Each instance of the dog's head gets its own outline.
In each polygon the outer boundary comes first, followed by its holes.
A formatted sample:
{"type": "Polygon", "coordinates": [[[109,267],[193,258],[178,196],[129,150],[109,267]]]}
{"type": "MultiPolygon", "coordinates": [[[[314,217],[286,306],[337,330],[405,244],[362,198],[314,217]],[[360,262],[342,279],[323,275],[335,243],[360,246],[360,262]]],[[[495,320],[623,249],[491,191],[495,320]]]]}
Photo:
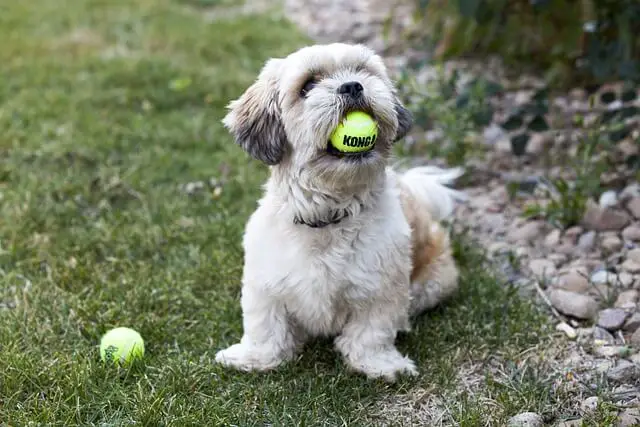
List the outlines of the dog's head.
{"type": "Polygon", "coordinates": [[[371,178],[371,173],[383,170],[393,143],[407,134],[412,124],[411,115],[401,103],[381,58],[366,46],[336,43],[305,47],[284,58],[272,58],[266,63],[256,81],[238,99],[231,102],[228,113],[223,122],[233,135],[237,143],[253,157],[269,165],[285,168],[289,174],[308,181],[332,180],[334,186],[340,181],[364,181],[371,178]],[[347,156],[330,149],[329,137],[348,111],[364,111],[370,114],[378,124],[378,135],[375,148],[369,152],[347,156]]]}

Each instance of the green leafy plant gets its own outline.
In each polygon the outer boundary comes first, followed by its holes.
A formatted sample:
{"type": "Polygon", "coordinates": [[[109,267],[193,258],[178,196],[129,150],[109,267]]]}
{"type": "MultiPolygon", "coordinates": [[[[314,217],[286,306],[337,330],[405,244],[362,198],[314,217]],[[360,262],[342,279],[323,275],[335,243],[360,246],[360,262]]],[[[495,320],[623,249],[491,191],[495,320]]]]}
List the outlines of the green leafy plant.
{"type": "Polygon", "coordinates": [[[578,116],[575,124],[585,132],[578,142],[575,158],[571,160],[576,178],[570,181],[561,177],[549,177],[544,180],[542,188],[543,194],[547,202],[534,204],[525,209],[524,216],[544,218],[558,228],[566,228],[578,224],[583,217],[589,199],[597,198],[603,190],[600,178],[604,172],[610,170],[613,162],[612,155],[612,146],[618,139],[611,136],[615,134],[616,129],[625,128],[620,122],[609,119],[601,118],[590,126],[586,126],[582,116],[578,116]]]}
{"type": "Polygon", "coordinates": [[[423,145],[429,156],[444,158],[449,165],[463,164],[470,156],[482,154],[482,147],[477,142],[478,130],[492,122],[494,110],[487,100],[490,96],[502,91],[502,87],[494,82],[482,79],[474,79],[465,82],[459,71],[455,70],[448,77],[439,65],[434,66],[436,77],[422,84],[413,76],[406,75],[398,81],[400,89],[407,101],[408,108],[412,111],[417,127],[434,130],[437,136],[423,145]]]}

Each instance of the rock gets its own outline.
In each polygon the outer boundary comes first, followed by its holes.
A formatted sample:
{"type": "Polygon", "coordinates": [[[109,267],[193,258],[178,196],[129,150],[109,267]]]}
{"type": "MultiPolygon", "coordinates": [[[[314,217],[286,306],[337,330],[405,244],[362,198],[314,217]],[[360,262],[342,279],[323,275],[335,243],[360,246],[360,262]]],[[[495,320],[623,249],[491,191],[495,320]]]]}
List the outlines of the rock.
{"type": "Polygon", "coordinates": [[[560,245],[556,246],[554,249],[555,252],[567,255],[572,255],[576,253],[576,251],[575,244],[567,241],[563,241],[560,245]]]}
{"type": "Polygon", "coordinates": [[[631,427],[635,426],[636,427],[640,425],[640,408],[629,408],[624,411],[618,416],[618,420],[617,427],[631,427]]]}
{"type": "Polygon", "coordinates": [[[562,265],[566,263],[568,258],[567,255],[563,254],[556,253],[552,253],[547,256],[547,259],[552,262],[557,266],[558,266],[562,265]]]}
{"type": "Polygon", "coordinates": [[[577,270],[572,270],[568,272],[559,276],[556,281],[556,287],[570,291],[578,293],[582,293],[587,291],[591,286],[589,282],[588,278],[583,275],[577,270]]]}
{"type": "Polygon", "coordinates": [[[624,357],[628,356],[631,352],[629,347],[625,346],[607,345],[599,345],[595,347],[594,352],[597,356],[609,358],[617,358],[624,357]]]}
{"type": "Polygon", "coordinates": [[[575,243],[578,237],[582,234],[584,230],[582,227],[578,226],[575,226],[568,228],[565,232],[563,237],[567,239],[572,243],[575,243]]]}
{"type": "Polygon", "coordinates": [[[627,252],[626,258],[629,260],[633,261],[637,263],[640,263],[640,248],[636,248],[627,252]]]}
{"type": "Polygon", "coordinates": [[[615,344],[615,339],[613,335],[605,329],[601,327],[593,327],[593,338],[595,343],[600,345],[604,344],[608,344],[612,345],[615,344]]]}
{"type": "Polygon", "coordinates": [[[610,272],[605,270],[599,270],[595,272],[590,276],[590,282],[595,285],[609,284],[614,283],[615,279],[615,273],[610,272]]]}
{"type": "Polygon", "coordinates": [[[577,244],[578,248],[579,248],[585,252],[591,251],[595,245],[595,242],[597,234],[595,231],[589,231],[579,236],[577,244]]]}
{"type": "Polygon", "coordinates": [[[636,348],[640,348],[640,328],[639,328],[635,330],[635,332],[631,335],[630,340],[630,344],[636,348]]]}
{"type": "Polygon", "coordinates": [[[597,409],[599,402],[599,398],[596,396],[592,396],[585,399],[581,402],[580,408],[582,413],[586,415],[587,414],[593,413],[597,409]]]}
{"type": "Polygon", "coordinates": [[[639,368],[633,363],[624,359],[621,359],[612,367],[607,371],[606,375],[609,380],[620,383],[623,383],[635,381],[639,376],[640,372],[639,368]]]}
{"type": "Polygon", "coordinates": [[[498,139],[495,143],[495,148],[498,153],[508,154],[512,154],[512,150],[511,139],[507,136],[498,139]]]}
{"type": "Polygon", "coordinates": [[[582,427],[583,425],[583,420],[581,417],[580,419],[576,419],[567,421],[560,422],[557,426],[558,427],[582,427]]]}
{"type": "Polygon", "coordinates": [[[544,425],[543,418],[539,415],[533,412],[523,412],[509,419],[507,425],[510,427],[541,427],[544,425]]]}
{"type": "Polygon", "coordinates": [[[612,207],[616,205],[618,200],[616,192],[612,190],[609,190],[602,193],[599,199],[599,203],[598,203],[601,208],[605,208],[612,207]]]}
{"type": "Polygon", "coordinates": [[[509,193],[507,189],[504,185],[500,185],[492,190],[490,193],[490,197],[499,205],[503,207],[510,201],[510,197],[509,193]]]}
{"type": "Polygon", "coordinates": [[[609,359],[602,359],[597,361],[596,360],[595,371],[602,374],[603,374],[607,372],[609,370],[614,366],[614,361],[609,359]]]}
{"type": "Polygon", "coordinates": [[[629,157],[638,155],[640,150],[640,145],[635,142],[632,137],[628,137],[616,144],[616,148],[625,158],[629,158],[629,157]]]}
{"type": "Polygon", "coordinates": [[[547,277],[551,276],[555,274],[556,270],[555,264],[551,261],[546,259],[535,259],[530,261],[529,268],[534,275],[538,277],[547,277]]]}
{"type": "Polygon", "coordinates": [[[488,252],[493,255],[498,254],[509,252],[510,248],[508,244],[504,242],[495,242],[491,244],[490,244],[488,248],[488,252]]]}
{"type": "Polygon", "coordinates": [[[634,282],[634,277],[631,273],[623,271],[622,271],[618,273],[617,278],[617,283],[621,286],[627,288],[632,286],[634,282]]]}
{"type": "Polygon", "coordinates": [[[626,202],[635,197],[640,197],[640,183],[635,182],[629,185],[622,190],[620,194],[619,199],[626,202]]]}
{"type": "Polygon", "coordinates": [[[566,315],[581,319],[592,319],[596,316],[598,309],[598,304],[594,298],[588,295],[584,295],[560,289],[551,289],[548,294],[549,299],[552,305],[559,311],[566,315]]]}
{"type": "Polygon", "coordinates": [[[617,298],[614,304],[615,308],[627,308],[632,305],[635,306],[638,300],[639,294],[638,290],[633,289],[627,290],[620,293],[617,298]]]}
{"type": "Polygon", "coordinates": [[[640,273],[640,263],[630,259],[626,259],[621,265],[621,269],[627,272],[632,274],[636,274],[640,273]]]}
{"type": "Polygon", "coordinates": [[[542,221],[530,221],[532,222],[527,222],[523,225],[518,227],[514,227],[507,236],[507,240],[513,243],[522,243],[529,242],[533,240],[545,232],[546,227],[547,228],[546,224],[542,221]]]}
{"type": "Polygon", "coordinates": [[[625,228],[622,232],[622,236],[624,240],[638,242],[636,241],[640,241],[640,224],[636,223],[629,226],[625,228]]]}
{"type": "Polygon", "coordinates": [[[640,327],[640,313],[636,312],[631,315],[626,321],[624,327],[623,325],[623,330],[627,331],[628,332],[632,332],[638,330],[640,327]]]}
{"type": "Polygon", "coordinates": [[[633,216],[636,219],[640,219],[640,197],[633,197],[627,202],[626,207],[633,216]]]}
{"type": "Polygon", "coordinates": [[[635,353],[628,357],[628,358],[632,363],[636,363],[635,364],[640,366],[640,353],[635,353]]]}
{"type": "Polygon", "coordinates": [[[577,333],[575,329],[568,324],[564,322],[560,322],[555,328],[557,331],[564,332],[566,336],[570,339],[574,339],[577,337],[577,333]]]}
{"type": "Polygon", "coordinates": [[[557,229],[554,229],[546,236],[544,242],[545,246],[549,248],[553,248],[557,246],[560,242],[561,235],[561,231],[557,229]]]}
{"type": "Polygon", "coordinates": [[[619,237],[615,236],[607,236],[601,241],[601,245],[603,249],[610,253],[616,252],[623,248],[623,242],[619,237]]]}
{"type": "Polygon", "coordinates": [[[484,143],[488,145],[493,145],[502,138],[508,138],[507,134],[501,127],[494,123],[492,123],[484,129],[483,133],[484,143]]]}
{"type": "Polygon", "coordinates": [[[538,155],[548,149],[548,147],[552,146],[554,141],[553,137],[550,132],[545,134],[541,133],[534,133],[531,137],[527,144],[526,149],[526,153],[534,155],[538,155]]]}
{"type": "Polygon", "coordinates": [[[603,208],[591,200],[589,200],[584,216],[582,220],[582,225],[589,230],[601,231],[614,230],[620,230],[627,226],[630,222],[630,216],[622,210],[610,208],[603,208]]]}
{"type": "Polygon", "coordinates": [[[514,252],[516,258],[521,259],[525,257],[529,257],[529,249],[526,247],[521,246],[521,247],[516,248],[516,249],[514,252]]]}
{"type": "Polygon", "coordinates": [[[623,310],[619,308],[609,308],[603,310],[599,312],[597,323],[600,327],[610,331],[615,331],[621,328],[628,316],[628,313],[623,310]]]}

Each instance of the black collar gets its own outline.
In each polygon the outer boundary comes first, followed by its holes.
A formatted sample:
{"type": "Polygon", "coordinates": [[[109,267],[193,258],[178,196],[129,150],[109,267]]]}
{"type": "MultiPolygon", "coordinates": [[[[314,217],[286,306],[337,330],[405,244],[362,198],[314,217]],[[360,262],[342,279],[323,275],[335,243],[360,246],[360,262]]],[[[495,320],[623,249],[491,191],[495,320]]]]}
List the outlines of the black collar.
{"type": "Polygon", "coordinates": [[[293,220],[294,224],[303,224],[309,227],[314,228],[323,228],[327,226],[333,224],[337,224],[339,223],[350,215],[346,209],[341,209],[343,210],[332,211],[330,216],[328,220],[324,221],[320,220],[309,222],[305,220],[300,216],[296,215],[293,220]]]}

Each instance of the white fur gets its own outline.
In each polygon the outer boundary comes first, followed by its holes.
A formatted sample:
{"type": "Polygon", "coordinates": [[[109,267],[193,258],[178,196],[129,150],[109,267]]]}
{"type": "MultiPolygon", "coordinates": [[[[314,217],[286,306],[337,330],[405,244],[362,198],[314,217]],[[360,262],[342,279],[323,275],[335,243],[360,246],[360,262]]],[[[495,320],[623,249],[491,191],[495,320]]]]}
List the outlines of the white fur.
{"type": "Polygon", "coordinates": [[[350,367],[372,378],[382,377],[393,382],[399,373],[416,374],[417,370],[413,361],[399,352],[394,343],[398,330],[409,330],[413,294],[428,292],[425,282],[411,285],[412,259],[412,230],[401,205],[400,185],[409,190],[430,211],[424,213],[440,219],[448,215],[460,194],[443,186],[457,177],[460,172],[428,168],[415,168],[401,173],[385,166],[389,148],[382,145],[379,157],[364,163],[347,163],[310,149],[326,144],[327,136],[324,122],[310,128],[304,117],[325,118],[339,106],[330,99],[337,83],[354,77],[340,67],[350,65],[353,56],[369,58],[382,77],[378,78],[365,73],[362,78],[377,89],[370,94],[375,110],[388,125],[380,132],[390,139],[398,130],[398,119],[388,115],[393,114],[394,91],[379,65],[379,59],[362,46],[331,45],[312,48],[278,61],[290,64],[284,81],[264,73],[255,85],[268,86],[265,79],[273,79],[266,92],[257,92],[243,101],[252,109],[238,113],[244,104],[242,99],[233,103],[224,124],[238,135],[244,120],[253,120],[260,103],[272,90],[278,93],[289,150],[273,167],[258,207],[247,223],[243,241],[245,260],[242,281],[243,336],[239,342],[217,353],[215,361],[242,370],[269,370],[294,357],[309,338],[320,336],[335,336],[335,346],[350,367]],[[319,84],[319,92],[300,101],[294,96],[298,88],[286,86],[292,74],[303,72],[307,62],[315,64],[331,62],[324,55],[334,59],[336,71],[319,84]],[[322,228],[313,228],[293,222],[292,218],[318,219],[335,210],[343,210],[350,215],[339,223],[322,228]],[[322,165],[316,170],[317,159],[313,156],[322,156],[322,165]]]}

